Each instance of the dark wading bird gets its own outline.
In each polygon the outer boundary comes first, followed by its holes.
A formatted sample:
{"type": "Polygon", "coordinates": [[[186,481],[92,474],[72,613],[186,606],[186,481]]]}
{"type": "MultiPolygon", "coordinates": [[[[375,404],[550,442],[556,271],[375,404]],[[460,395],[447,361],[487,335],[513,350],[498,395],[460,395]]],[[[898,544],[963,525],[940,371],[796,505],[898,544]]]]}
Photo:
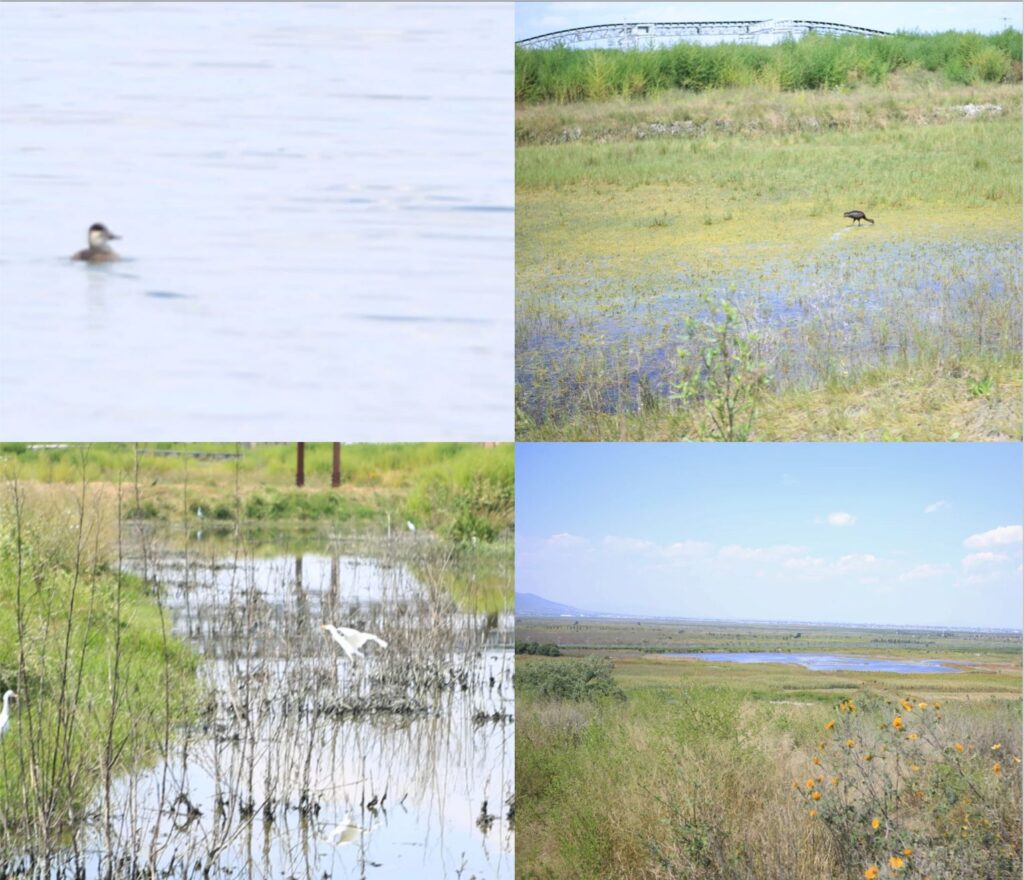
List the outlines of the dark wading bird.
{"type": "Polygon", "coordinates": [[[855,221],[857,225],[860,225],[860,221],[866,220],[874,226],[874,221],[866,216],[863,211],[856,210],[845,212],[843,216],[850,218],[855,221]]]}

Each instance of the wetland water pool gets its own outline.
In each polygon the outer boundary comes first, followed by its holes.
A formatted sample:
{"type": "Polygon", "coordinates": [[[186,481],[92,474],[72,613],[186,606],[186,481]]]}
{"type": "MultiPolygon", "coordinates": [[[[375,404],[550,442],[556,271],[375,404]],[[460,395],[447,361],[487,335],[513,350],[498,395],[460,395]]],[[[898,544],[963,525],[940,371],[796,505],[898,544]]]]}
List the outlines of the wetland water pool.
{"type": "Polygon", "coordinates": [[[128,567],[158,587],[175,632],[200,654],[199,679],[204,702],[199,719],[174,733],[160,761],[115,782],[110,820],[104,823],[102,797],[75,831],[73,845],[53,857],[60,869],[93,880],[120,857],[144,870],[177,877],[407,878],[412,877],[513,877],[513,622],[510,614],[476,615],[458,611],[446,590],[438,587],[420,550],[427,541],[407,538],[376,543],[335,539],[316,552],[252,556],[237,548],[233,554],[191,543],[183,549],[142,547],[128,559],[128,567]],[[365,646],[365,659],[350,661],[320,627],[328,621],[381,635],[388,647],[365,646]]]}
{"type": "Polygon", "coordinates": [[[913,673],[953,673],[963,671],[955,667],[944,665],[944,661],[932,660],[910,661],[815,653],[733,652],[668,653],[661,656],[710,661],[750,664],[755,663],[768,663],[801,665],[812,671],[842,671],[913,673]]]}
{"type": "Polygon", "coordinates": [[[680,348],[699,363],[700,344],[687,338],[686,319],[714,320],[709,305],[724,299],[737,307],[742,318],[740,332],[751,341],[754,357],[765,365],[776,389],[813,387],[872,368],[911,361],[918,356],[1019,356],[1021,325],[1021,249],[1018,239],[992,235],[971,240],[873,241],[849,236],[800,260],[767,260],[709,274],[687,265],[655,270],[644,277],[621,277],[607,265],[579,266],[571,262],[556,273],[539,267],[517,274],[517,403],[533,422],[558,421],[584,408],[606,412],[635,411],[670,393],[679,376],[680,348]]]}

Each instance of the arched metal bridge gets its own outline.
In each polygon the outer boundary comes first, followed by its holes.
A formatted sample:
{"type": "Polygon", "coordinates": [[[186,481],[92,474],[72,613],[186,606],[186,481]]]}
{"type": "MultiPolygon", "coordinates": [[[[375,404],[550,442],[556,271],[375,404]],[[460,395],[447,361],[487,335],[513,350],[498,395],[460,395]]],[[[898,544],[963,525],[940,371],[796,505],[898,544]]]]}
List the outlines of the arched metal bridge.
{"type": "Polygon", "coordinates": [[[736,36],[743,42],[755,42],[761,39],[775,40],[786,36],[799,37],[809,33],[836,35],[887,36],[887,32],[829,22],[806,20],[770,20],[686,22],[648,22],[595,25],[562,30],[517,41],[516,46],[527,48],[548,48],[559,45],[588,47],[584,44],[600,44],[600,47],[629,49],[698,37],[736,36]]]}

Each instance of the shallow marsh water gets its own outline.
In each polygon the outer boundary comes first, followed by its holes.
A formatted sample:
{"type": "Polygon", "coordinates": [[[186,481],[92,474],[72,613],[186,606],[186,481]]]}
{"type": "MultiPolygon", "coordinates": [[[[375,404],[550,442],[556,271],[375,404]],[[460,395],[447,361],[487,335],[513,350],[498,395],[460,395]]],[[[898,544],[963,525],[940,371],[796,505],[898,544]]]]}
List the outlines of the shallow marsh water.
{"type": "Polygon", "coordinates": [[[51,869],[31,876],[98,878],[113,863],[123,872],[154,869],[174,877],[408,878],[413,876],[499,878],[513,875],[513,626],[510,614],[487,617],[459,612],[447,594],[410,573],[424,541],[332,540],[319,552],[255,557],[239,543],[234,554],[225,554],[223,543],[196,544],[193,533],[187,543],[147,537],[127,558],[127,567],[159,585],[173,630],[202,656],[198,674],[203,694],[209,695],[198,720],[175,731],[163,759],[114,783],[109,818],[101,795],[74,834],[74,845],[54,855],[51,869]],[[367,646],[365,660],[350,661],[319,626],[327,621],[381,634],[389,647],[367,646]]]}
{"type": "Polygon", "coordinates": [[[732,652],[709,652],[705,653],[668,653],[661,656],[719,662],[750,664],[757,663],[796,664],[813,671],[833,671],[837,670],[867,672],[913,673],[955,673],[961,671],[955,667],[943,665],[943,661],[928,660],[916,661],[885,659],[818,653],[732,652]]]}
{"type": "Polygon", "coordinates": [[[238,5],[230,3],[37,3],[0,6],[0,358],[0,422],[11,436],[161,439],[170,424],[179,439],[207,440],[212,433],[285,440],[337,426],[348,440],[492,439],[511,434],[513,285],[512,56],[512,4],[305,3],[238,5]],[[114,243],[124,261],[95,267],[69,261],[96,220],[123,237],[114,243]]]}
{"type": "Polygon", "coordinates": [[[675,259],[673,269],[662,266],[643,275],[624,277],[609,264],[579,265],[570,261],[560,274],[531,271],[517,277],[517,400],[524,413],[537,423],[585,408],[607,412],[634,411],[670,393],[679,376],[679,348],[697,358],[697,347],[686,339],[686,318],[713,319],[702,296],[714,303],[724,299],[740,309],[743,334],[753,341],[754,355],[766,364],[776,389],[813,387],[869,369],[913,360],[916,356],[1002,356],[1019,352],[1021,326],[1020,241],[993,235],[964,240],[870,240],[868,229],[844,235],[800,259],[760,259],[754,264],[740,260],[735,268],[709,273],[675,259]]]}

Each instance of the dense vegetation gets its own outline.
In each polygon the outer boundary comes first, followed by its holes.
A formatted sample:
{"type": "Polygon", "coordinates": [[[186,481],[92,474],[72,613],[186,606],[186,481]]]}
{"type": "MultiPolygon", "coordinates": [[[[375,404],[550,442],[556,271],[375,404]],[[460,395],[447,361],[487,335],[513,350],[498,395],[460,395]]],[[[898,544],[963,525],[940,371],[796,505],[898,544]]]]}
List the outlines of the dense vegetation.
{"type": "Polygon", "coordinates": [[[526,103],[603,100],[616,95],[635,98],[675,89],[694,91],[740,86],[762,86],[773,90],[828,89],[852,87],[863,83],[880,84],[893,72],[916,68],[941,73],[952,83],[1003,82],[1021,78],[1021,33],[1008,28],[1001,33],[989,36],[958,32],[924,35],[902,33],[887,37],[831,36],[812,35],[770,46],[729,43],[698,45],[684,42],[667,47],[645,50],[579,50],[564,48],[516,50],[516,101],[526,103]]]}
{"type": "Polygon", "coordinates": [[[582,660],[571,660],[554,663],[537,663],[517,666],[515,676],[517,694],[528,693],[543,698],[579,701],[596,701],[608,698],[621,700],[626,697],[614,680],[612,661],[590,657],[582,660]]]}
{"type": "Polygon", "coordinates": [[[557,644],[551,643],[542,643],[526,641],[517,641],[515,647],[515,654],[524,654],[548,656],[560,656],[560,650],[557,644]]]}
{"type": "Polygon", "coordinates": [[[177,723],[194,713],[196,657],[170,633],[170,619],[140,579],[115,570],[111,547],[116,541],[116,524],[105,519],[84,491],[70,504],[27,503],[24,494],[6,491],[0,501],[0,690],[15,689],[21,698],[13,707],[11,727],[0,742],[0,853],[5,852],[4,837],[29,829],[41,841],[57,836],[101,785],[109,789],[116,775],[145,758],[177,723]]]}
{"type": "Polygon", "coordinates": [[[1019,877],[1021,869],[1020,677],[1017,657],[998,674],[910,675],[875,674],[869,682],[850,672],[820,673],[789,667],[622,658],[611,671],[608,661],[517,657],[517,734],[516,735],[517,878],[712,878],[716,880],[787,880],[985,877],[996,880],[1019,877]],[[625,701],[579,699],[579,687],[555,690],[553,682],[579,680],[579,663],[603,664],[625,701]]]}
{"type": "Polygon", "coordinates": [[[510,534],[514,517],[513,450],[510,444],[487,448],[479,444],[359,444],[342,446],[342,486],[337,491],[330,488],[332,454],[330,442],[305,444],[305,488],[295,488],[296,444],[74,444],[52,448],[7,443],[0,447],[0,471],[7,478],[71,486],[83,480],[132,487],[128,517],[158,520],[179,520],[185,506],[192,517],[202,509],[206,521],[327,521],[357,530],[383,531],[390,518],[396,528],[405,528],[405,520],[450,539],[491,541],[510,534]]]}

